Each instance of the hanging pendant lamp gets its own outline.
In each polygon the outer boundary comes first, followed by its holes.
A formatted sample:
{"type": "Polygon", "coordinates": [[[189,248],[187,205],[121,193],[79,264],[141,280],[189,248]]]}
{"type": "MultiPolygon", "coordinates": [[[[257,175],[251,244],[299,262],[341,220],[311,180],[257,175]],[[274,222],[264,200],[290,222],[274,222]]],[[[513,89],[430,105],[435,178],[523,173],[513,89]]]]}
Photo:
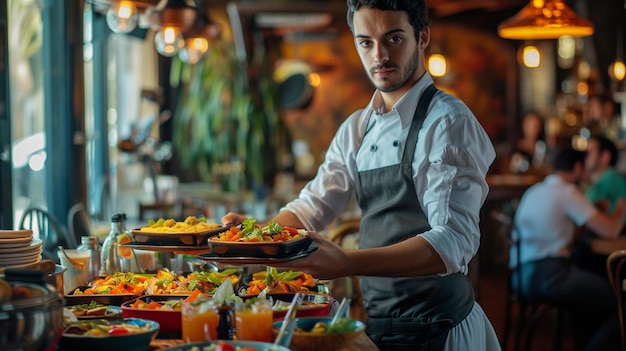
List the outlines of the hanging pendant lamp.
{"type": "Polygon", "coordinates": [[[546,39],[556,39],[562,36],[582,37],[592,35],[594,32],[593,24],[588,20],[577,16],[575,12],[561,0],[530,0],[529,4],[524,7],[521,11],[511,18],[501,23],[498,27],[498,33],[500,37],[507,39],[527,40],[546,39]]]}

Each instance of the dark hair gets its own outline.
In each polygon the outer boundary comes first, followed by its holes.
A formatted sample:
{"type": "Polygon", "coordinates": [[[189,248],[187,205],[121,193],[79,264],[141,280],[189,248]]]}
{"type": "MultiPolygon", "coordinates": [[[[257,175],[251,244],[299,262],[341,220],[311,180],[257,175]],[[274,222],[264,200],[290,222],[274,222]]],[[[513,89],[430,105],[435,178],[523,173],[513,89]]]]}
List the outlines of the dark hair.
{"type": "Polygon", "coordinates": [[[553,167],[554,171],[572,171],[577,163],[584,164],[585,152],[576,150],[571,148],[567,148],[560,151],[557,155],[554,162],[553,167]]]}
{"type": "Polygon", "coordinates": [[[590,137],[590,139],[596,140],[598,143],[599,154],[600,153],[607,151],[609,152],[611,156],[610,161],[610,165],[614,167],[617,163],[618,157],[618,151],[616,146],[614,142],[608,138],[602,135],[595,135],[590,137]]]}
{"type": "Polygon", "coordinates": [[[413,28],[416,39],[419,37],[419,34],[422,29],[429,25],[428,10],[424,0],[347,0],[347,21],[351,31],[354,32],[353,21],[354,13],[360,9],[363,6],[373,9],[388,11],[403,11],[407,13],[409,22],[413,28]]]}

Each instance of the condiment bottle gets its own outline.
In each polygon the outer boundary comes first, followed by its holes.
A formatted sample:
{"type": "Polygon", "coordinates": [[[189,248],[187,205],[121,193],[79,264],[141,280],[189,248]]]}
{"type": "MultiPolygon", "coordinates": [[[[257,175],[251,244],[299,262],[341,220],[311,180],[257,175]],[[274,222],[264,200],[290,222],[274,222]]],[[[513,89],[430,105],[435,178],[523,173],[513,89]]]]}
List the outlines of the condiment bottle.
{"type": "MultiPolygon", "coordinates": [[[[127,272],[140,273],[145,273],[140,266],[137,255],[134,250],[126,250],[128,254],[126,262],[129,263],[125,271],[127,272]]],[[[122,232],[126,234],[129,238],[133,238],[131,231],[127,227],[127,217],[125,213],[122,213],[122,232]]]]}
{"type": "MultiPolygon", "coordinates": [[[[109,233],[103,244],[101,252],[101,268],[100,275],[110,275],[119,272],[128,272],[130,267],[128,258],[123,254],[128,251],[119,247],[119,243],[127,242],[125,237],[130,235],[124,231],[125,221],[124,223],[125,213],[115,213],[111,219],[111,228],[109,233]]],[[[132,249],[128,249],[132,253],[132,249]]]]}
{"type": "Polygon", "coordinates": [[[90,251],[90,258],[88,270],[88,281],[91,281],[99,276],[100,272],[101,261],[100,247],[98,243],[97,237],[93,236],[81,236],[81,245],[77,246],[77,250],[82,251],[90,251]]]}
{"type": "Polygon", "coordinates": [[[221,340],[232,340],[235,333],[235,325],[234,306],[226,304],[221,304],[217,306],[218,314],[217,338],[221,340]]]}

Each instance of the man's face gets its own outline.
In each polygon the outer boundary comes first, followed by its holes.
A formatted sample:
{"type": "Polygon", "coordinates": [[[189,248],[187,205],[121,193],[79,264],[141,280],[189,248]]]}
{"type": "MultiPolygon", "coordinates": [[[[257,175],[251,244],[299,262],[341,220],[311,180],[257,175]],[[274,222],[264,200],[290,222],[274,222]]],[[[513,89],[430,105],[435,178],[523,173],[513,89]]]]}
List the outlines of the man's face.
{"type": "Polygon", "coordinates": [[[601,168],[601,159],[600,155],[598,142],[594,139],[590,139],[587,145],[585,163],[585,170],[589,173],[593,173],[597,171],[601,168]]]}
{"type": "Polygon", "coordinates": [[[429,28],[422,30],[419,41],[415,39],[414,31],[410,24],[406,13],[401,11],[385,11],[363,7],[355,13],[353,17],[355,45],[368,76],[376,88],[384,92],[406,91],[421,77],[425,70],[422,60],[424,48],[429,44],[429,28]]]}

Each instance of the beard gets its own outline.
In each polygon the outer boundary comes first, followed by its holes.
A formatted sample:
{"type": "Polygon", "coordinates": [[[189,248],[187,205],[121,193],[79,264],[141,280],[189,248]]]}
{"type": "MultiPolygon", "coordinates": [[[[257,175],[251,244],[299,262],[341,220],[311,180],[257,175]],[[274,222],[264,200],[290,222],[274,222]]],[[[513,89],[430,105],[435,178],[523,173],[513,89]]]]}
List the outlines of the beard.
{"type": "Polygon", "coordinates": [[[417,51],[412,55],[410,60],[406,66],[402,67],[389,62],[373,67],[369,70],[368,78],[377,89],[383,92],[393,92],[405,86],[413,77],[418,69],[419,61],[419,56],[417,51]],[[373,78],[375,71],[384,68],[395,68],[401,75],[399,79],[393,80],[390,78],[383,78],[381,83],[379,79],[378,84],[373,78]]]}

